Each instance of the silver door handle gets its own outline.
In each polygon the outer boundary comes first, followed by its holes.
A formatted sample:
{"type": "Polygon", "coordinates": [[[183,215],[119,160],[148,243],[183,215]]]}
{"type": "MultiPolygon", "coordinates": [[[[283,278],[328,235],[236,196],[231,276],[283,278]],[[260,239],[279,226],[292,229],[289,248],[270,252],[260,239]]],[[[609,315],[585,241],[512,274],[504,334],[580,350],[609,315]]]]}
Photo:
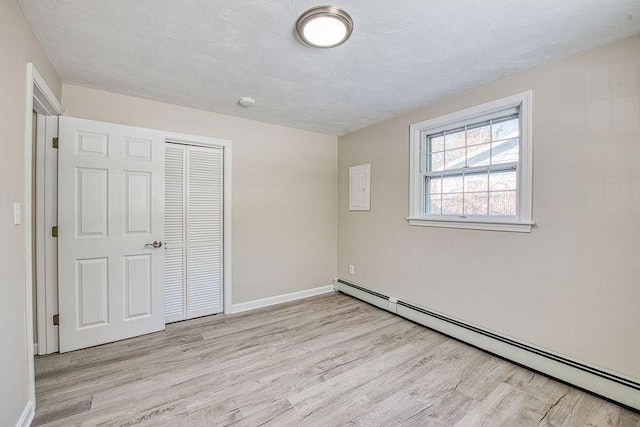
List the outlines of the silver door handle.
{"type": "Polygon", "coordinates": [[[152,248],[157,249],[161,247],[162,247],[163,243],[160,241],[154,241],[153,243],[149,243],[145,244],[144,248],[152,248]]]}

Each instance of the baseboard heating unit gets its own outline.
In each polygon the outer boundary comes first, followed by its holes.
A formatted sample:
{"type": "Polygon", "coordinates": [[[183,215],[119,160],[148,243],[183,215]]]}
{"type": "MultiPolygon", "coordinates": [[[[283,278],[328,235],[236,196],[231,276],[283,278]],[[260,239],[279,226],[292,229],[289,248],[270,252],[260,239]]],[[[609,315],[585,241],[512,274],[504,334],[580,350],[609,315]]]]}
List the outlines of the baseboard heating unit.
{"type": "Polygon", "coordinates": [[[375,306],[442,333],[539,372],[586,390],[634,409],[640,411],[640,382],[636,379],[623,376],[553,352],[478,327],[399,299],[376,292],[342,279],[335,279],[334,284],[335,290],[352,296],[375,306]]]}

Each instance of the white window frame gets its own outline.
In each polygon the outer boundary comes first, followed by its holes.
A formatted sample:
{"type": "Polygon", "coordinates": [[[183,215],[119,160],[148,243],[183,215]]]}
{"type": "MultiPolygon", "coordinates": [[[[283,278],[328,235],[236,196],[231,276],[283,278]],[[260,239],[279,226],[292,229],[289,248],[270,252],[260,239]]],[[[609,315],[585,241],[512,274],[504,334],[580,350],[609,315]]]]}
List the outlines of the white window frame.
{"type": "Polygon", "coordinates": [[[410,126],[410,201],[408,221],[410,225],[420,226],[519,232],[530,232],[534,223],[532,217],[532,95],[531,90],[463,110],[414,124],[410,126]],[[424,189],[424,181],[421,169],[421,142],[425,135],[436,133],[450,127],[461,126],[481,121],[484,117],[512,108],[518,108],[520,121],[519,158],[517,165],[517,214],[514,218],[485,216],[479,217],[472,217],[453,215],[430,215],[425,213],[422,201],[424,189]]]}

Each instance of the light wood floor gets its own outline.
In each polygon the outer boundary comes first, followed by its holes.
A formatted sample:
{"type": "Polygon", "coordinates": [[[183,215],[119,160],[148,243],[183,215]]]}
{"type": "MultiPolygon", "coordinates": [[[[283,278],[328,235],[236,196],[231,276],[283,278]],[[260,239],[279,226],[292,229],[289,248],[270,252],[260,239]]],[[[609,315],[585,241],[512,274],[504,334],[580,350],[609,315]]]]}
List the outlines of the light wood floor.
{"type": "Polygon", "coordinates": [[[127,425],[215,426],[233,424],[249,426],[264,425],[284,426],[295,424],[314,426],[349,425],[374,426],[478,426],[640,426],[640,415],[611,403],[515,365],[342,294],[328,295],[237,315],[221,315],[172,324],[163,332],[65,354],[36,358],[37,413],[34,425],[127,425]]]}

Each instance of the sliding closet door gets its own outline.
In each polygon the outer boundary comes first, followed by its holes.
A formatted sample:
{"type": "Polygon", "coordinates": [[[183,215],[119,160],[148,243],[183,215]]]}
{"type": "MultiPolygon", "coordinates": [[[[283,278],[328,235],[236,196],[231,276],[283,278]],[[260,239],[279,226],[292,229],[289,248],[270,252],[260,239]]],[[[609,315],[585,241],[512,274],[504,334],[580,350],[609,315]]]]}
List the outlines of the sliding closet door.
{"type": "Polygon", "coordinates": [[[165,238],[166,242],[165,281],[165,309],[167,322],[180,320],[223,312],[222,283],[223,213],[223,149],[167,143],[166,152],[165,238]]]}

